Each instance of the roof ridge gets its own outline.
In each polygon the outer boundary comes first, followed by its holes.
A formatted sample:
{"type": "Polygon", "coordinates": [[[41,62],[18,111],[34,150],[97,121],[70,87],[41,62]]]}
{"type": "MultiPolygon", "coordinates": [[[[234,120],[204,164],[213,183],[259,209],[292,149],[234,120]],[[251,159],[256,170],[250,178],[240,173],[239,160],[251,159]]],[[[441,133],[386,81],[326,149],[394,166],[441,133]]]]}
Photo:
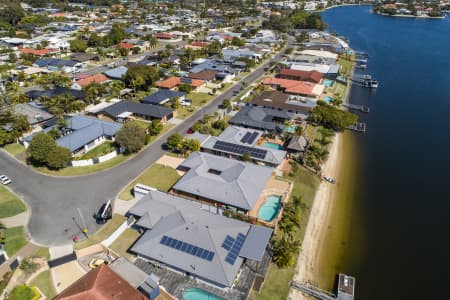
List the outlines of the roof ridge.
{"type": "MultiPolygon", "coordinates": [[[[224,270],[226,266],[224,265],[224,261],[220,258],[216,259],[218,260],[221,267],[221,272],[224,276],[224,277],[227,281],[227,282],[232,283],[232,281],[230,282],[229,277],[228,279],[227,274],[224,270]]],[[[210,240],[213,245],[215,249],[216,256],[219,256],[219,251],[217,251],[217,248],[215,242],[214,244],[214,239],[212,238],[211,229],[209,228],[208,227],[207,232],[210,238],[210,240]]],[[[233,280],[234,278],[231,279],[233,280]]]]}

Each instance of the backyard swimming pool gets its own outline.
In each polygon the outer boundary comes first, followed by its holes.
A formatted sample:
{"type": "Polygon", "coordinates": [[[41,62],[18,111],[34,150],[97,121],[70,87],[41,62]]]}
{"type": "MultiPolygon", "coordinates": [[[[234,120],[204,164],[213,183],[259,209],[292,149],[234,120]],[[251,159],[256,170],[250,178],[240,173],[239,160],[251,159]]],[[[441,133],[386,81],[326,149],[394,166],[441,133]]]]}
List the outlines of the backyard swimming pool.
{"type": "Polygon", "coordinates": [[[333,99],[329,96],[325,96],[323,99],[325,102],[330,103],[332,100],[333,99]]]}
{"type": "Polygon", "coordinates": [[[226,300],[218,296],[208,292],[202,289],[196,288],[189,288],[184,291],[182,296],[184,300],[226,300]]]}
{"type": "Polygon", "coordinates": [[[269,222],[273,220],[277,215],[281,207],[281,196],[277,195],[272,195],[268,197],[267,196],[266,200],[263,205],[259,208],[258,213],[258,218],[269,222]]]}
{"type": "Polygon", "coordinates": [[[326,87],[331,87],[334,83],[334,81],[329,79],[325,79],[324,78],[323,83],[326,87]]]}
{"type": "Polygon", "coordinates": [[[294,125],[292,125],[287,127],[283,130],[290,133],[295,133],[297,129],[298,126],[294,125]]]}
{"type": "Polygon", "coordinates": [[[263,147],[274,149],[281,150],[284,148],[282,146],[276,143],[268,142],[264,142],[263,147]]]}

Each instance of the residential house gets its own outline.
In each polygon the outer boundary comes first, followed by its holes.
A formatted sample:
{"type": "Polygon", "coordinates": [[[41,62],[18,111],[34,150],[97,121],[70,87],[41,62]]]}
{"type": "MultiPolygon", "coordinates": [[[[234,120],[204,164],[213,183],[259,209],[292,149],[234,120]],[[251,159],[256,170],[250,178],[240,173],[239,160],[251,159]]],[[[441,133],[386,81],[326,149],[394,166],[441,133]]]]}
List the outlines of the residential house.
{"type": "Polygon", "coordinates": [[[307,140],[304,136],[300,135],[296,135],[291,138],[286,148],[290,156],[303,157],[309,144],[307,140]]]}
{"type": "Polygon", "coordinates": [[[47,68],[50,70],[60,70],[67,73],[72,73],[76,72],[85,66],[85,64],[71,60],[68,60],[51,58],[49,59],[40,59],[36,60],[33,64],[33,66],[43,68],[47,68]]]}
{"type": "Polygon", "coordinates": [[[32,102],[28,103],[22,103],[14,105],[13,108],[14,112],[19,115],[25,115],[30,125],[34,127],[38,126],[51,119],[55,116],[52,114],[42,109],[36,105],[32,102]]]}
{"type": "Polygon", "coordinates": [[[180,101],[184,100],[185,98],[185,93],[183,92],[175,91],[167,89],[159,89],[159,90],[152,94],[143,98],[140,102],[147,104],[162,105],[166,103],[172,99],[176,98],[180,101]]]}
{"type": "Polygon", "coordinates": [[[286,127],[285,123],[291,121],[293,118],[294,114],[288,112],[275,110],[270,108],[249,106],[245,106],[235,115],[229,120],[230,124],[247,128],[251,128],[268,132],[282,133],[286,127]]]}
{"type": "Polygon", "coordinates": [[[201,151],[217,155],[242,160],[245,153],[249,154],[252,161],[258,164],[274,167],[278,167],[282,162],[287,153],[284,150],[262,147],[263,141],[262,137],[265,132],[236,126],[228,126],[219,136],[203,135],[198,133],[194,133],[191,138],[199,140],[201,143],[201,151]]]}
{"type": "Polygon", "coordinates": [[[224,83],[232,81],[241,71],[235,69],[216,60],[204,59],[200,59],[202,60],[197,60],[193,67],[191,68],[190,73],[198,73],[207,70],[213,71],[217,72],[214,79],[223,81],[224,83]]]}
{"type": "Polygon", "coordinates": [[[86,97],[84,91],[80,90],[68,89],[70,88],[57,87],[57,88],[45,90],[39,89],[34,89],[29,91],[25,93],[31,100],[37,100],[41,97],[43,96],[47,97],[52,98],[63,95],[69,95],[76,99],[82,100],[86,97]]]}
{"type": "Polygon", "coordinates": [[[92,83],[96,83],[101,84],[109,81],[109,78],[104,75],[105,74],[98,73],[97,74],[89,75],[81,75],[76,77],[76,80],[72,86],[72,89],[79,90],[83,89],[82,88],[87,86],[92,83]]]}
{"type": "MultiPolygon", "coordinates": [[[[54,126],[48,127],[44,130],[47,132],[52,129],[56,129],[60,132],[61,136],[60,138],[56,139],[56,143],[60,146],[68,148],[74,156],[75,155],[82,154],[96,147],[107,140],[113,140],[117,132],[122,128],[122,124],[120,124],[113,122],[104,121],[96,118],[84,116],[74,116],[66,118],[66,124],[62,127],[54,126]]],[[[35,135],[31,135],[24,139],[24,146],[27,147],[35,135]]]]}
{"type": "Polygon", "coordinates": [[[321,83],[323,78],[323,74],[319,72],[312,70],[314,71],[305,71],[290,69],[281,69],[277,77],[284,79],[301,81],[315,83],[315,84],[319,84],[321,83]]]}
{"type": "Polygon", "coordinates": [[[120,66],[115,68],[107,70],[104,72],[102,73],[104,74],[109,78],[117,80],[121,80],[124,77],[128,70],[128,68],[124,66],[120,66]]]}
{"type": "Polygon", "coordinates": [[[80,300],[95,299],[102,300],[100,299],[130,300],[145,300],[149,298],[130,285],[126,279],[120,276],[109,268],[107,265],[103,264],[98,267],[90,271],[59,294],[53,299],[58,300],[80,300]]]}
{"type": "Polygon", "coordinates": [[[339,64],[326,65],[328,64],[316,64],[298,63],[294,63],[290,65],[290,69],[304,71],[308,72],[309,71],[316,71],[322,73],[326,78],[335,79],[339,73],[340,68],[339,64]]]}
{"type": "Polygon", "coordinates": [[[189,73],[187,77],[192,79],[195,80],[202,80],[208,83],[212,82],[216,80],[216,76],[218,72],[213,70],[204,70],[196,73],[190,72],[189,73]]]}
{"type": "Polygon", "coordinates": [[[297,95],[314,99],[316,99],[323,93],[325,86],[320,84],[315,84],[310,82],[293,80],[278,78],[265,78],[262,83],[271,87],[275,89],[283,91],[286,93],[297,95]]]}
{"type": "Polygon", "coordinates": [[[59,51],[61,50],[54,48],[35,49],[29,48],[20,48],[19,51],[21,55],[28,54],[42,58],[43,57],[53,57],[61,52],[59,51]]]}
{"type": "Polygon", "coordinates": [[[249,104],[252,106],[261,107],[266,109],[270,109],[290,114],[292,119],[306,119],[309,113],[317,104],[316,99],[306,98],[308,97],[296,96],[291,95],[278,91],[266,91],[255,97],[249,104]]]}
{"type": "Polygon", "coordinates": [[[265,255],[267,246],[272,234],[272,229],[247,223],[203,210],[197,204],[176,196],[158,191],[151,191],[142,198],[127,212],[139,220],[135,225],[145,231],[138,241],[129,249],[139,257],[170,271],[188,276],[192,276],[196,279],[216,287],[223,288],[232,287],[243,264],[247,261],[261,261],[265,255]]]}
{"type": "Polygon", "coordinates": [[[98,62],[100,59],[99,55],[92,53],[74,53],[70,55],[71,60],[82,63],[87,63],[98,62]]]}
{"type": "Polygon", "coordinates": [[[205,84],[205,81],[203,80],[187,78],[183,78],[174,76],[170,77],[170,78],[156,82],[156,87],[160,88],[161,89],[173,89],[177,87],[182,84],[187,84],[191,86],[192,86],[193,90],[195,90],[201,87],[205,84]]]}
{"type": "Polygon", "coordinates": [[[272,175],[274,169],[270,167],[256,165],[252,163],[240,161],[202,152],[193,152],[179,167],[180,170],[185,170],[186,174],[172,187],[172,192],[213,207],[234,209],[246,213],[252,210],[256,205],[260,196],[264,190],[272,175]]]}
{"type": "Polygon", "coordinates": [[[157,105],[145,104],[136,102],[128,101],[121,101],[105,108],[98,114],[105,115],[119,122],[123,122],[133,117],[141,118],[142,119],[151,121],[152,120],[161,120],[162,123],[166,123],[166,122],[174,117],[176,112],[169,108],[163,106],[157,105]]]}
{"type": "Polygon", "coordinates": [[[12,76],[13,74],[13,77],[17,76],[19,73],[23,72],[23,73],[25,76],[25,78],[28,78],[33,75],[40,76],[40,75],[52,73],[53,72],[45,68],[41,68],[29,66],[19,66],[9,71],[12,76]]]}
{"type": "Polygon", "coordinates": [[[201,41],[196,41],[185,45],[185,48],[188,49],[196,50],[200,50],[207,47],[211,43],[207,42],[201,41]]]}
{"type": "Polygon", "coordinates": [[[222,50],[222,54],[224,62],[228,63],[232,63],[240,58],[246,58],[251,59],[256,61],[260,61],[262,57],[262,55],[251,50],[247,48],[236,48],[230,47],[228,48],[223,48],[222,50]]]}

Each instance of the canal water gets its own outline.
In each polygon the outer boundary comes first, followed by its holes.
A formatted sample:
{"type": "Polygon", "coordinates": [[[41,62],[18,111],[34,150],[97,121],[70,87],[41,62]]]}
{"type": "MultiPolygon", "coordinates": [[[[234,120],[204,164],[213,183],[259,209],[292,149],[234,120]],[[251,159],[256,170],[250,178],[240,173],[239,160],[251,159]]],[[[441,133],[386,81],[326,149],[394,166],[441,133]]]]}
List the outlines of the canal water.
{"type": "Polygon", "coordinates": [[[350,6],[331,9],[323,13],[324,21],[330,25],[328,29],[348,38],[353,49],[366,51],[370,55],[367,72],[380,81],[379,89],[372,91],[358,87],[352,89],[350,102],[370,106],[370,113],[361,118],[368,125],[366,134],[345,134],[344,165],[334,218],[338,226],[331,228],[325,243],[320,271],[323,276],[322,287],[330,287],[329,276],[335,272],[342,272],[356,276],[356,299],[368,300],[391,299],[450,299],[448,288],[450,275],[450,18],[434,20],[424,19],[387,17],[373,14],[369,6],[350,6]]]}

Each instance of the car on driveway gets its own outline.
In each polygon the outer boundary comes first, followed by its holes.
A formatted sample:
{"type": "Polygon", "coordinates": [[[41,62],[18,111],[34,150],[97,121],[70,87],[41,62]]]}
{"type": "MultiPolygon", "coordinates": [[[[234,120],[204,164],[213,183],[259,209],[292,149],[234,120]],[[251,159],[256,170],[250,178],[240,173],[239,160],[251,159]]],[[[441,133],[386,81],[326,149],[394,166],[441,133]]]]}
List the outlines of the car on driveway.
{"type": "Polygon", "coordinates": [[[3,185],[7,185],[11,183],[12,182],[9,178],[8,176],[4,175],[0,175],[0,181],[3,185]]]}
{"type": "Polygon", "coordinates": [[[98,267],[103,264],[108,264],[110,263],[106,260],[99,258],[92,258],[89,263],[89,267],[92,269],[94,269],[98,267]]]}

